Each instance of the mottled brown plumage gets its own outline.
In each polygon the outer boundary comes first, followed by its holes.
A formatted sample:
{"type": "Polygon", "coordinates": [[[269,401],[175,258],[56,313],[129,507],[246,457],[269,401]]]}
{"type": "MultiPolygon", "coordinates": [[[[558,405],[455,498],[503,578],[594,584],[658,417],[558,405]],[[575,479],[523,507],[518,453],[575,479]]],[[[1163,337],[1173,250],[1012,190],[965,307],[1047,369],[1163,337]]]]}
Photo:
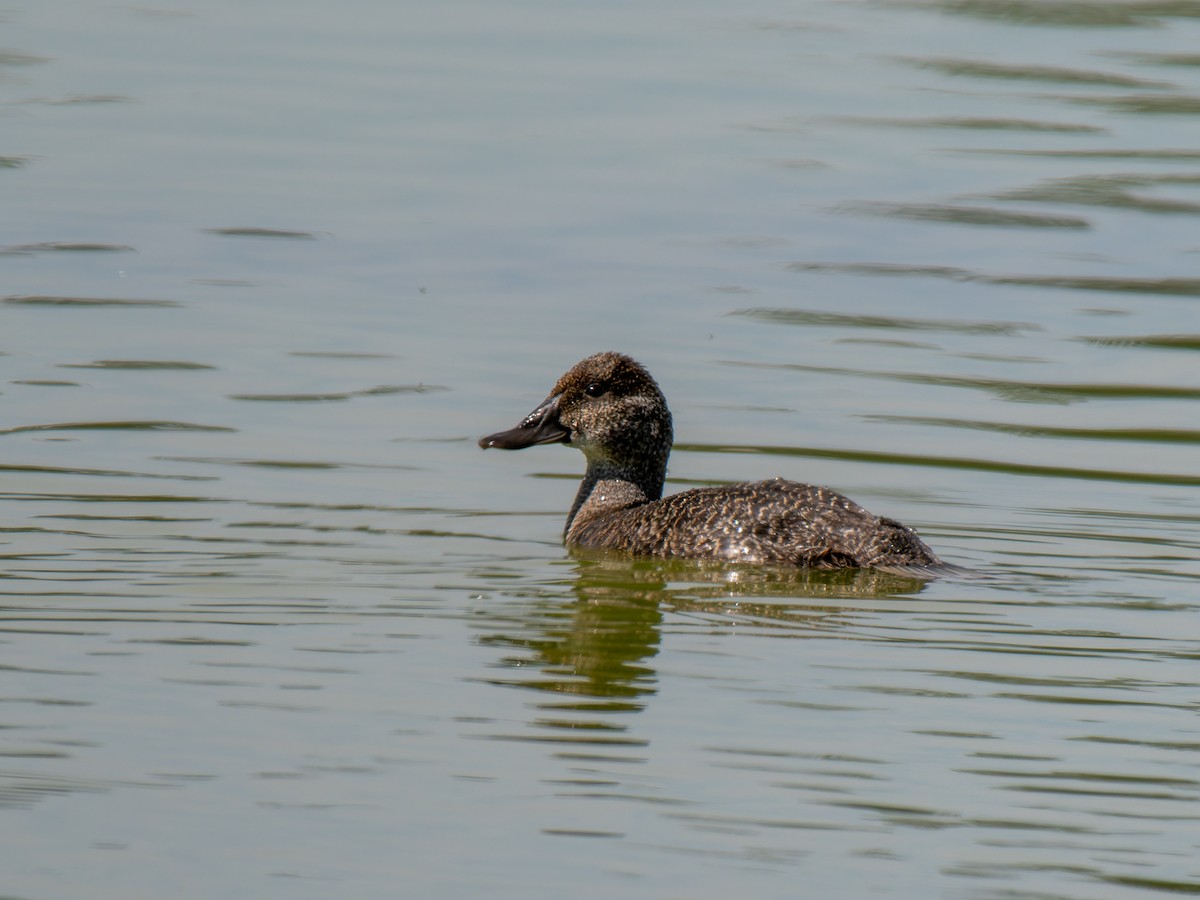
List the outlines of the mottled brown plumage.
{"type": "Polygon", "coordinates": [[[941,563],[913,530],[892,519],[879,517],[831,489],[779,479],[691,490],[661,498],[672,437],[672,418],[660,389],[645,368],[627,356],[608,351],[583,359],[559,379],[548,398],[514,428],[479,439],[481,448],[517,449],[543,443],[566,443],[584,452],[588,466],[565,525],[565,543],[588,548],[621,550],[639,556],[675,557],[828,568],[859,567],[931,567],[941,563]]]}

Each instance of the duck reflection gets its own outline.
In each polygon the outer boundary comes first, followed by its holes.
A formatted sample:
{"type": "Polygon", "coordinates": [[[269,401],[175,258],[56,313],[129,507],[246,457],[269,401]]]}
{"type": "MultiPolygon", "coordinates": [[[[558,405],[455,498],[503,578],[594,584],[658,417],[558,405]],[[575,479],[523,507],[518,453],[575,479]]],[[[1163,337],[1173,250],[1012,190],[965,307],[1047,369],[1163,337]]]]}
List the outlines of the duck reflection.
{"type": "Polygon", "coordinates": [[[810,570],[791,567],[743,567],[686,560],[633,559],[622,553],[574,548],[574,580],[567,585],[574,600],[563,604],[562,594],[540,597],[519,616],[516,629],[489,636],[487,642],[527,651],[502,660],[502,664],[523,670],[521,678],[494,681],[578,698],[576,703],[554,703],[555,708],[638,709],[637,698],[655,691],[656,672],[651,663],[662,641],[665,615],[680,615],[718,627],[745,624],[792,630],[797,638],[838,625],[856,610],[852,600],[876,600],[921,592],[928,581],[922,577],[868,569],[810,570]],[[527,676],[531,668],[539,673],[534,679],[527,676]]]}

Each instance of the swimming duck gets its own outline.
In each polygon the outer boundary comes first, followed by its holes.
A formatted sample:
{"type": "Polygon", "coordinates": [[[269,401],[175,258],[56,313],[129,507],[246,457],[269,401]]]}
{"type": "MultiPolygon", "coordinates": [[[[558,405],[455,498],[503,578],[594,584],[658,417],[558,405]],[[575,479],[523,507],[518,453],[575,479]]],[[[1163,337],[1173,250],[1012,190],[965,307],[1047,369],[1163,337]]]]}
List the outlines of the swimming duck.
{"type": "Polygon", "coordinates": [[[624,354],[605,352],[584,358],[558,380],[547,399],[513,428],[480,438],[481,448],[520,449],[540,444],[564,443],[583,451],[588,465],[566,521],[563,540],[570,546],[623,551],[638,556],[686,558],[823,568],[869,567],[900,568],[940,566],[940,560],[912,529],[892,519],[879,517],[832,489],[780,479],[687,490],[663,498],[662,492],[673,435],[671,415],[659,386],[644,367],[624,354]]]}

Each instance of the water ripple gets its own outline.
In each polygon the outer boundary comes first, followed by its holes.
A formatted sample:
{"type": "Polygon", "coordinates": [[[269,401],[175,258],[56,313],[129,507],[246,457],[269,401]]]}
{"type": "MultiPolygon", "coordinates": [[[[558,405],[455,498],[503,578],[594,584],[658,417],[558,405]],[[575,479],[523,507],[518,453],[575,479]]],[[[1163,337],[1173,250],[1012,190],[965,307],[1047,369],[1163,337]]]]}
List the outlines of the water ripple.
{"type": "Polygon", "coordinates": [[[208,233],[220,236],[282,239],[299,240],[314,240],[318,237],[311,232],[292,230],[286,230],[258,227],[223,227],[203,229],[208,233]]]}
{"type": "Polygon", "coordinates": [[[211,365],[186,361],[164,360],[96,360],[89,363],[69,363],[59,364],[59,368],[102,369],[114,370],[189,371],[213,370],[217,367],[211,365]]]}
{"type": "Polygon", "coordinates": [[[38,243],[11,245],[0,249],[0,254],[7,255],[26,255],[55,252],[82,253],[137,252],[135,248],[128,245],[104,243],[60,242],[42,242],[38,243]]]}
{"type": "Polygon", "coordinates": [[[237,394],[229,395],[230,399],[257,402],[315,402],[342,401],[357,397],[380,395],[410,393],[426,393],[449,390],[447,386],[420,383],[407,385],[381,385],[369,388],[348,391],[313,393],[281,393],[237,394]]]}
{"type": "Polygon", "coordinates": [[[1135,335],[1095,337],[1083,337],[1079,340],[1103,346],[1132,347],[1140,347],[1173,350],[1177,349],[1188,350],[1200,350],[1200,334],[1158,334],[1137,336],[1135,335]]]}
{"type": "Polygon", "coordinates": [[[995,432],[1025,437],[1040,437],[1062,439],[1097,440],[1143,443],[1188,444],[1200,444],[1200,430],[1190,429],[1121,427],[1117,428],[1091,427],[1067,427],[961,419],[896,415],[870,415],[863,418],[875,421],[902,422],[940,427],[960,428],[995,432]]]}
{"type": "Polygon", "coordinates": [[[952,266],[881,263],[852,263],[797,262],[787,265],[788,270],[799,272],[824,272],[846,274],[880,276],[909,276],[941,278],[957,281],[1029,287],[1046,287],[1073,290],[1177,296],[1200,297],[1200,279],[1186,277],[1144,278],[1062,275],[993,275],[952,266]]]}
{"type": "Polygon", "coordinates": [[[1065,149],[977,148],[955,148],[954,152],[965,154],[981,154],[1003,156],[1022,156],[1073,159],[1130,159],[1140,161],[1154,161],[1179,162],[1200,161],[1200,150],[1184,149],[1133,148],[1127,149],[1065,149]]]}
{"type": "Polygon", "coordinates": [[[710,444],[676,443],[676,449],[690,452],[707,453],[755,453],[765,455],[789,456],[936,468],[947,470],[970,470],[1049,478],[1064,478],[1144,484],[1200,486],[1200,475],[1184,473],[1141,472],[1045,464],[1037,464],[969,457],[953,457],[840,448],[829,448],[732,444],[710,444]]]}
{"type": "Polygon", "coordinates": [[[743,361],[726,361],[727,365],[758,368],[778,368],[797,371],[830,374],[988,391],[1006,399],[1027,402],[1065,403],[1087,398],[1121,399],[1174,399],[1187,400],[1200,399],[1200,388],[1173,384],[1163,385],[1122,383],[1029,381],[897,371],[880,371],[828,366],[815,366],[793,363],[762,363],[743,361]]]}
{"type": "Polygon", "coordinates": [[[1051,66],[994,63],[979,60],[949,57],[896,57],[900,60],[919,68],[934,70],[945,75],[990,79],[1030,81],[1155,89],[1167,88],[1173,86],[1168,82],[1140,78],[1108,72],[1051,66]]]}
{"type": "Polygon", "coordinates": [[[1085,0],[910,0],[911,7],[986,20],[994,20],[1029,26],[1095,28],[1157,27],[1168,18],[1195,18],[1199,15],[1194,4],[1183,0],[1116,0],[1112,2],[1089,2],[1085,0]]]}
{"type": "Polygon", "coordinates": [[[3,298],[0,302],[10,305],[39,306],[88,307],[92,308],[105,307],[178,307],[183,305],[176,301],[155,299],[143,299],[104,297],[91,297],[44,295],[11,295],[3,298]]]}
{"type": "Polygon", "coordinates": [[[131,420],[125,421],[71,422],[16,426],[6,429],[0,429],[0,435],[30,432],[57,431],[193,431],[216,432],[234,432],[238,430],[229,426],[209,425],[174,421],[154,420],[131,420]]]}
{"type": "MultiPolygon", "coordinates": [[[[102,477],[143,478],[188,481],[202,481],[215,480],[209,476],[153,473],[76,467],[59,467],[42,465],[10,463],[12,464],[0,464],[0,472],[7,472],[29,474],[55,474],[102,477]]],[[[20,496],[20,494],[9,494],[6,496],[20,496]]]]}
{"type": "Polygon", "coordinates": [[[1040,326],[1032,323],[899,317],[878,315],[836,313],[832,312],[781,308],[747,308],[731,311],[728,315],[759,319],[770,322],[812,327],[856,328],[973,334],[1014,335],[1025,332],[1042,330],[1040,326]]]}
{"type": "Polygon", "coordinates": [[[1200,204],[1190,201],[1151,197],[1132,192],[1129,188],[1177,184],[1200,185],[1200,174],[1136,174],[1120,173],[1076,176],[1050,179],[1027,187],[1017,188],[993,194],[993,199],[1014,201],[1099,206],[1117,209],[1121,208],[1161,214],[1200,214],[1200,204]]]}
{"type": "Polygon", "coordinates": [[[1021,213],[987,207],[929,203],[905,203],[861,202],[856,204],[843,204],[832,211],[839,212],[856,213],[881,217],[991,227],[1084,230],[1091,228],[1091,222],[1080,217],[1035,213],[1021,213]]]}
{"type": "Polygon", "coordinates": [[[1194,115],[1200,112],[1200,95],[1171,94],[1167,95],[1138,95],[1116,95],[1097,97],[1062,95],[1052,98],[1077,105],[1102,106],[1113,112],[1140,115],[1194,115]]]}
{"type": "Polygon", "coordinates": [[[1076,134],[1103,134],[1109,130],[1101,126],[1056,121],[1001,117],[965,116],[906,117],[830,116],[829,121],[873,127],[887,127],[929,129],[959,129],[972,131],[1037,132],[1076,134]]]}

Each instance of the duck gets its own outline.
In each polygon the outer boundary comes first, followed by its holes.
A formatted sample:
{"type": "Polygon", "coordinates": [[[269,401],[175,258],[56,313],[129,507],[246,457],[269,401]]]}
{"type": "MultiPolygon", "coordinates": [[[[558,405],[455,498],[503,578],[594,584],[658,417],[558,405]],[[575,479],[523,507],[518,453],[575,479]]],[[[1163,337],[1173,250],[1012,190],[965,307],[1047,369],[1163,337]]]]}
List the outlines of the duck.
{"type": "Polygon", "coordinates": [[[667,464],[673,441],[672,416],[660,387],[644,366],[620,352],[600,352],[579,361],[558,379],[548,397],[513,428],[484,436],[477,441],[482,449],[516,450],[544,444],[565,444],[583,452],[587,466],[565,523],[562,540],[570,548],[618,552],[635,557],[674,558],[823,569],[874,568],[898,570],[933,569],[943,564],[913,529],[893,519],[876,515],[830,488],[776,478],[760,481],[691,489],[663,497],[667,464]]]}

